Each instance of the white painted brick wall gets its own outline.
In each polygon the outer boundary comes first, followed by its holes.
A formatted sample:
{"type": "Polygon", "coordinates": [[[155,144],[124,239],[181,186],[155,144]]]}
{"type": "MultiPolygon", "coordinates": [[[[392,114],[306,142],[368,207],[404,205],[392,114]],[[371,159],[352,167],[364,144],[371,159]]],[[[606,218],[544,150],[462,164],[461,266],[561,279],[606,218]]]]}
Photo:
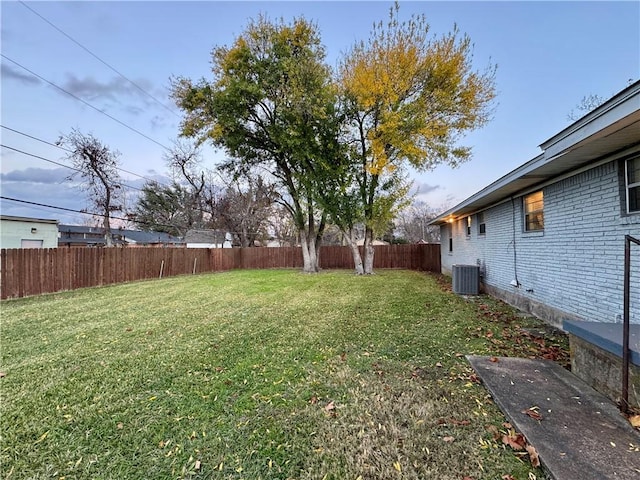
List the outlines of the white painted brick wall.
{"type": "MultiPolygon", "coordinates": [[[[521,196],[485,211],[486,235],[479,235],[476,216],[472,217],[471,236],[466,236],[466,217],[441,228],[442,262],[443,270],[451,272],[453,264],[479,264],[484,272],[484,282],[489,285],[525,296],[554,308],[590,321],[613,322],[623,311],[624,236],[628,234],[640,239],[640,215],[623,216],[621,212],[623,204],[617,162],[610,162],[544,188],[544,232],[524,233],[521,196]],[[521,286],[517,289],[509,284],[517,275],[521,286]],[[449,238],[453,234],[453,254],[448,253],[449,238]],[[517,261],[514,263],[514,217],[517,261]]],[[[640,246],[632,245],[631,308],[631,321],[640,324],[640,246]]]]}

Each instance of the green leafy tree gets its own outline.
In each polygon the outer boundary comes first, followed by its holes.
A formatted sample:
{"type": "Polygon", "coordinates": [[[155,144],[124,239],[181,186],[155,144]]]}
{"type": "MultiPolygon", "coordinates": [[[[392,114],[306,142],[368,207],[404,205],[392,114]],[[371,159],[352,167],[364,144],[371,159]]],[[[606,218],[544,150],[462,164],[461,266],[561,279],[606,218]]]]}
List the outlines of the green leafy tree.
{"type": "Polygon", "coordinates": [[[185,78],[174,79],[172,83],[173,98],[186,115],[182,125],[182,135],[196,138],[199,142],[210,141],[216,146],[224,149],[231,159],[223,166],[229,171],[238,174],[255,167],[260,167],[271,173],[278,183],[281,204],[287,209],[299,231],[303,254],[305,272],[318,272],[320,241],[327,217],[317,203],[316,184],[308,167],[320,161],[319,156],[324,149],[321,139],[326,137],[327,119],[333,115],[336,102],[329,69],[324,63],[325,53],[315,26],[303,19],[295,19],[290,25],[282,21],[272,23],[263,16],[249,25],[230,47],[217,47],[212,52],[213,81],[201,80],[195,83],[185,78]]]}
{"type": "Polygon", "coordinates": [[[177,183],[167,186],[161,185],[156,182],[147,182],[143,187],[131,217],[138,227],[145,231],[165,232],[175,236],[183,236],[191,228],[195,227],[201,216],[201,212],[193,209],[193,195],[187,188],[177,183]]]}
{"type": "MultiPolygon", "coordinates": [[[[406,22],[398,21],[399,8],[397,4],[391,8],[388,22],[375,24],[367,42],[358,43],[346,54],[340,66],[338,79],[348,120],[352,160],[357,166],[357,193],[365,226],[364,273],[373,273],[373,240],[377,228],[388,223],[406,200],[406,171],[410,166],[419,171],[426,171],[444,163],[454,167],[470,158],[470,148],[458,145],[462,135],[485,124],[490,119],[491,103],[495,95],[494,80],[495,67],[489,66],[484,73],[472,70],[472,45],[469,36],[459,34],[457,28],[442,37],[429,36],[429,26],[424,16],[413,16],[406,22]]],[[[354,256],[360,252],[354,248],[354,256]]]]}

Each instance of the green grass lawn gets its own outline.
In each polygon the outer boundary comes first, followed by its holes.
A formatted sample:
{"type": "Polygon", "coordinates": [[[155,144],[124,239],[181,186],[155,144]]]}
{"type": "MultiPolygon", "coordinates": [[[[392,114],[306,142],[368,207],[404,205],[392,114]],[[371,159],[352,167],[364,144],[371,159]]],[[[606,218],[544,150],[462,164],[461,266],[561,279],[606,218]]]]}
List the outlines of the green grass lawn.
{"type": "Polygon", "coordinates": [[[192,276],[98,288],[2,302],[0,404],[2,478],[59,479],[175,479],[182,478],[249,479],[472,479],[542,479],[543,473],[502,443],[490,430],[505,430],[503,417],[469,367],[463,354],[561,356],[565,344],[541,346],[522,334],[521,327],[537,325],[501,303],[483,296],[468,301],[447,291],[443,277],[408,271],[380,271],[375,276],[357,277],[343,270],[308,276],[292,270],[263,270],[192,276]]]}

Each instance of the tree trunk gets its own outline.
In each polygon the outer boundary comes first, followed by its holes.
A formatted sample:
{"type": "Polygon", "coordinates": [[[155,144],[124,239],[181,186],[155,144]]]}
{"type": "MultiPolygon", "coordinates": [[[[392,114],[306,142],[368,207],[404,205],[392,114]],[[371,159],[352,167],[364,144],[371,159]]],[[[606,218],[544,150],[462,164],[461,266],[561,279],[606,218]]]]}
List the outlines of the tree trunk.
{"type": "Polygon", "coordinates": [[[103,225],[105,242],[105,246],[107,247],[111,247],[113,246],[113,242],[110,227],[110,220],[108,215],[105,215],[103,219],[103,225]]]}
{"type": "Polygon", "coordinates": [[[365,227],[364,250],[364,274],[370,275],[374,273],[373,270],[374,254],[373,239],[374,241],[373,230],[369,227],[365,227]]]}
{"type": "Polygon", "coordinates": [[[303,258],[303,273],[317,273],[319,270],[319,246],[316,240],[316,236],[312,234],[312,235],[305,231],[301,231],[300,234],[301,243],[303,258]]]}
{"type": "Polygon", "coordinates": [[[353,228],[348,231],[343,231],[343,237],[351,250],[354,263],[355,267],[355,273],[358,275],[364,275],[364,270],[362,258],[355,238],[353,228]]]}

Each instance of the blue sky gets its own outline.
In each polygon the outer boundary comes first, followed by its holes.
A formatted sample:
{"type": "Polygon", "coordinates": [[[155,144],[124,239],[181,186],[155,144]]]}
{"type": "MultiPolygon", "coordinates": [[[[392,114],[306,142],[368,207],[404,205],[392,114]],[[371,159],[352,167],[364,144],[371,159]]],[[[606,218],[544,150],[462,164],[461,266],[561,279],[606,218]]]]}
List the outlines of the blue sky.
{"type": "MultiPolygon", "coordinates": [[[[272,18],[302,16],[317,23],[326,49],[328,63],[333,67],[354,42],[367,39],[373,22],[386,19],[391,2],[155,2],[27,2],[28,6],[164,104],[158,104],[19,2],[1,1],[1,125],[50,142],[74,128],[93,134],[121,154],[122,168],[147,177],[167,175],[163,146],[170,147],[178,134],[180,115],[167,96],[171,75],[210,79],[210,52],[216,45],[229,45],[260,12],[272,18]],[[54,83],[125,124],[128,128],[47,83],[54,83]],[[37,79],[14,61],[43,78],[37,79]]],[[[571,123],[567,117],[585,95],[596,94],[606,99],[640,77],[640,2],[414,2],[401,2],[400,17],[407,18],[413,13],[425,13],[435,35],[450,31],[454,23],[474,41],[474,66],[482,70],[490,63],[497,63],[496,85],[498,93],[493,120],[484,128],[468,135],[463,143],[473,147],[473,159],[454,170],[446,165],[413,177],[421,199],[439,210],[457,203],[540,153],[538,145],[571,123]]],[[[14,151],[9,147],[62,163],[65,152],[2,127],[1,134],[1,195],[71,209],[87,208],[85,197],[65,178],[70,171],[49,162],[14,151]]],[[[83,215],[1,200],[1,214],[60,219],[64,223],[83,223],[83,215]]],[[[211,167],[225,155],[221,152],[205,151],[205,165],[211,167]]],[[[124,183],[140,187],[144,181],[123,171],[124,183]]]]}

